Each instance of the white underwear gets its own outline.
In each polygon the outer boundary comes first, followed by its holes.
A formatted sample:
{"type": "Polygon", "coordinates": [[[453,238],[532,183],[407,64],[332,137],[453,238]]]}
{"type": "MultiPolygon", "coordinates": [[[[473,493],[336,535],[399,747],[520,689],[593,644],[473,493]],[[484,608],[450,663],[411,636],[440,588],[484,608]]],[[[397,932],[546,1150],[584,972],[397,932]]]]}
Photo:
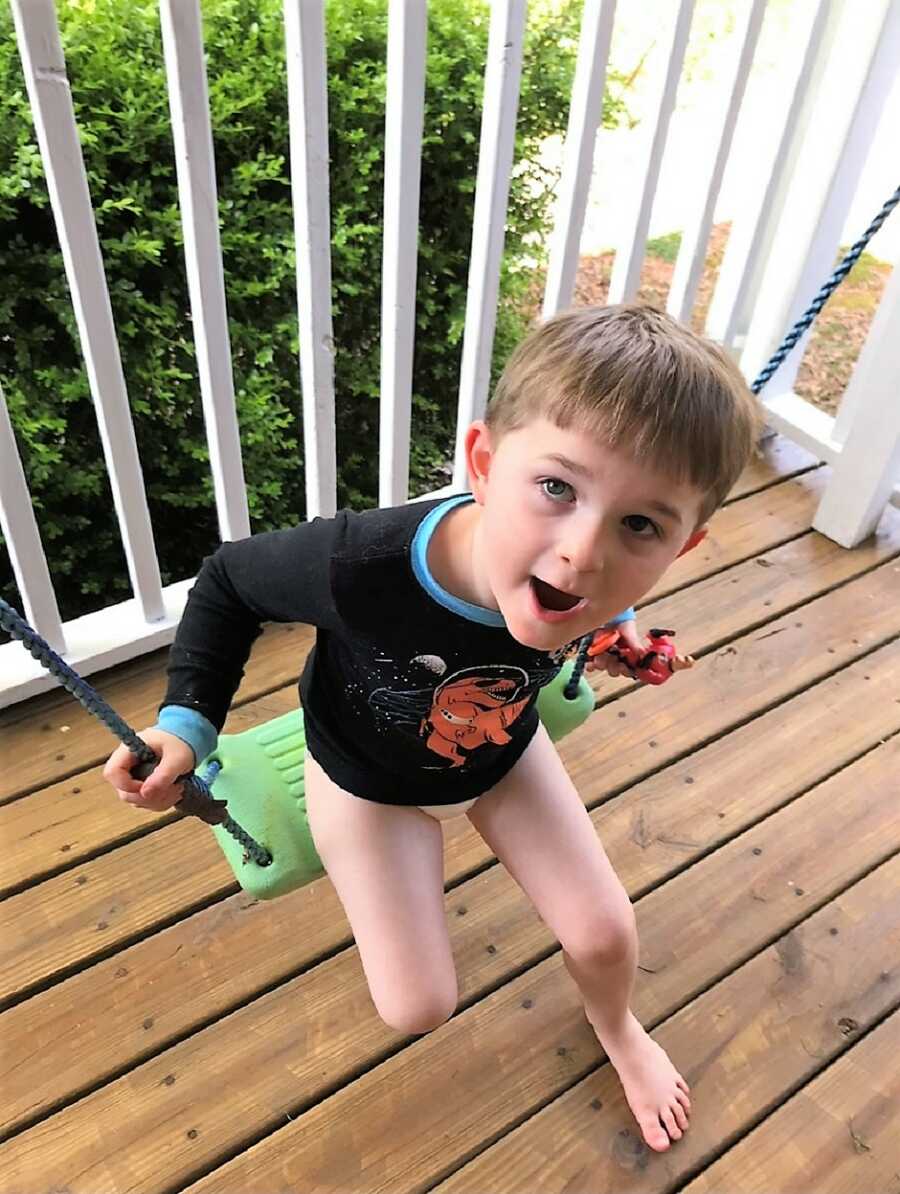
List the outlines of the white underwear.
{"type": "Polygon", "coordinates": [[[416,806],[423,812],[437,820],[445,820],[465,813],[474,805],[478,797],[461,802],[452,804],[425,806],[416,806]]]}

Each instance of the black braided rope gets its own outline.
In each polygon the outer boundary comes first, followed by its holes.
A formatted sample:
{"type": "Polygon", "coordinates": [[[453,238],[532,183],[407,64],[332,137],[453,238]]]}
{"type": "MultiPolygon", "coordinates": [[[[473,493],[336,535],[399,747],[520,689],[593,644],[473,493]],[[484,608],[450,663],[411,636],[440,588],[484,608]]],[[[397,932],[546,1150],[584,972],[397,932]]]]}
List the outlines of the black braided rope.
{"type": "Polygon", "coordinates": [[[569,700],[573,700],[577,696],[580,681],[585,669],[588,658],[588,650],[593,640],[593,634],[588,634],[581,639],[571,675],[563,690],[564,697],[569,700]]]}
{"type": "MultiPolygon", "coordinates": [[[[135,774],[144,778],[159,761],[155,753],[95,690],[65,662],[50,646],[10,605],[0,598],[0,626],[23,644],[28,652],[92,715],[98,718],[139,759],[135,774]]],[[[174,809],[182,815],[196,815],[209,824],[220,824],[244,849],[251,860],[262,867],[272,863],[272,855],[229,816],[225,802],[214,799],[208,781],[190,773],[179,778],[183,788],[183,795],[174,809]]],[[[210,768],[206,776],[210,783],[216,772],[210,768]]]]}
{"type": "Polygon", "coordinates": [[[868,243],[900,200],[900,186],[884,205],[860,238],[855,242],[828,280],[820,289],[810,305],[787,334],[779,347],[750,386],[753,393],[758,394],[780,366],[806,330],[824,306],[830,296],[847,275],[868,243]]]}

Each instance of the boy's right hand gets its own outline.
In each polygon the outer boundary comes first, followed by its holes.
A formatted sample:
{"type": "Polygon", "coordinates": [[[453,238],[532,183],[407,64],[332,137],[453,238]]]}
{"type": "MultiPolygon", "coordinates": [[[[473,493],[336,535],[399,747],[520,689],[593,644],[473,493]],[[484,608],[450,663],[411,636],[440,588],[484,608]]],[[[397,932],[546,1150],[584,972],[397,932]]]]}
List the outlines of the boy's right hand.
{"type": "Polygon", "coordinates": [[[126,746],[120,745],[112,754],[104,767],[103,776],[116,789],[121,800],[137,807],[156,812],[164,811],[174,806],[182,797],[182,785],[175,782],[177,778],[195,769],[194,751],[183,740],[168,732],[153,727],[140,732],[139,736],[161,760],[153,771],[145,780],[134,779],[130,770],[137,765],[139,760],[126,746]]]}

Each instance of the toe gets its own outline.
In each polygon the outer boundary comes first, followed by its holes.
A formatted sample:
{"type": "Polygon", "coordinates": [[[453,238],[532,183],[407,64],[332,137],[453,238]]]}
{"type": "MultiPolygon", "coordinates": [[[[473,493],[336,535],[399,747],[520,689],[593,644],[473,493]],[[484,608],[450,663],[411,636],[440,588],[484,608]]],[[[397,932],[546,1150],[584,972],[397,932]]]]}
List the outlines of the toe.
{"type": "Polygon", "coordinates": [[[648,1117],[639,1121],[643,1137],[648,1146],[655,1151],[660,1152],[666,1151],[670,1146],[670,1139],[668,1133],[663,1127],[658,1118],[648,1117]]]}
{"type": "Polygon", "coordinates": [[[682,1132],[687,1131],[688,1127],[688,1117],[682,1105],[678,1102],[673,1100],[671,1107],[672,1112],[678,1125],[682,1132]]]}
{"type": "Polygon", "coordinates": [[[676,1117],[672,1109],[667,1107],[662,1109],[659,1117],[668,1134],[670,1140],[675,1141],[680,1140],[683,1134],[677,1122],[676,1117]]]}
{"type": "Polygon", "coordinates": [[[675,1098],[682,1108],[689,1114],[692,1107],[691,1101],[687,1094],[679,1089],[675,1089],[675,1098]]]}

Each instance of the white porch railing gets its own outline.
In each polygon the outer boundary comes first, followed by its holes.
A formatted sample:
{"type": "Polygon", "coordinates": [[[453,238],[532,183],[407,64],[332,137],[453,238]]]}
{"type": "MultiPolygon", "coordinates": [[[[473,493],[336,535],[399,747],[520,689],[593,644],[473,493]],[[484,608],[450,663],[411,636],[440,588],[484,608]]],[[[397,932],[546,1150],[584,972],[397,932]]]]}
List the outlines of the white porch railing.
{"type": "MultiPolygon", "coordinates": [[[[0,392],[0,520],[28,621],[83,675],[171,642],[193,577],[162,588],[99,245],[52,0],[11,0],[20,52],[135,598],[62,625],[6,406],[0,392]]],[[[757,205],[732,230],[707,322],[707,333],[732,349],[750,380],[832,269],[855,184],[900,60],[900,0],[869,0],[863,11],[849,0],[818,0],[796,83],[757,205]],[[847,67],[841,45],[852,18],[854,35],[868,40],[855,72],[847,67]],[[828,121],[827,150],[807,136],[814,121],[828,121]]],[[[229,540],[249,533],[230,357],[199,0],[161,0],[160,6],[197,358],[221,537],[229,540]]],[[[324,20],[321,0],[284,0],[289,98],[308,513],[330,514],[336,507],[336,482],[324,20]]],[[[895,270],[836,418],[828,417],[792,392],[801,346],[781,368],[763,393],[774,425],[835,467],[814,526],[849,548],[871,533],[887,502],[900,495],[900,271],[895,270]]],[[[382,328],[382,398],[379,500],[385,505],[407,500],[419,170],[427,25],[426,0],[390,0],[382,328]]],[[[459,433],[486,405],[526,19],[526,0],[494,0],[491,16],[458,415],[459,433]]],[[[616,0],[586,0],[544,304],[545,315],[570,304],[591,172],[604,166],[594,152],[616,0]]],[[[705,190],[683,235],[669,299],[670,312],[690,317],[718,194],[765,10],[765,0],[747,0],[731,88],[718,136],[709,148],[705,190]]],[[[617,247],[610,302],[634,298],[693,11],[693,0],[672,6],[670,48],[628,226],[617,247]]],[[[54,684],[17,642],[0,647],[0,708],[54,684]]],[[[465,484],[459,447],[452,487],[465,484]]]]}

